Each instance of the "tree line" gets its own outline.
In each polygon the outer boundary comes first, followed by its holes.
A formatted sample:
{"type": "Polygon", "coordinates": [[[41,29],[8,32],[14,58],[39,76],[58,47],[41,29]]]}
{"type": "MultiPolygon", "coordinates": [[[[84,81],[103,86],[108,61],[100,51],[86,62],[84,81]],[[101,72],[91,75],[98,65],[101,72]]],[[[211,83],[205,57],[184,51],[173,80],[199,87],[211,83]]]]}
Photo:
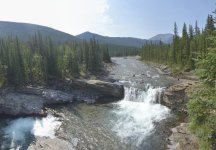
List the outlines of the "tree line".
{"type": "Polygon", "coordinates": [[[176,23],[174,23],[174,33],[173,40],[172,44],[165,44],[161,42],[158,44],[151,43],[143,46],[140,53],[142,59],[148,61],[152,61],[154,62],[167,64],[174,68],[179,68],[179,70],[191,70],[195,69],[195,60],[199,57],[203,57],[206,55],[207,51],[208,43],[206,43],[206,38],[211,35],[212,35],[215,28],[214,23],[214,19],[212,15],[208,15],[207,20],[207,22],[204,30],[200,30],[199,26],[198,28],[198,23],[196,22],[194,27],[191,25],[187,26],[184,22],[183,28],[181,32],[181,37],[179,34],[178,28],[176,23]]]}
{"type": "Polygon", "coordinates": [[[134,56],[139,55],[139,48],[135,47],[126,46],[112,45],[111,44],[106,46],[110,47],[109,48],[109,52],[110,56],[115,57],[131,56],[134,56]]]}
{"type": "Polygon", "coordinates": [[[49,37],[43,37],[39,32],[32,36],[28,42],[22,42],[16,37],[11,37],[0,39],[0,86],[8,84],[17,86],[21,85],[32,84],[46,84],[50,80],[56,78],[64,79],[78,77],[79,75],[83,75],[87,73],[96,73],[102,69],[104,61],[108,63],[111,61],[107,47],[99,45],[99,44],[95,39],[91,39],[90,42],[82,41],[84,42],[77,42],[73,41],[69,42],[66,42],[62,44],[56,43],[49,37]]]}
{"type": "Polygon", "coordinates": [[[173,68],[177,69],[181,71],[186,71],[195,70],[200,80],[200,84],[198,88],[193,91],[190,95],[190,99],[187,105],[188,107],[190,129],[199,139],[200,149],[207,150],[216,149],[216,31],[215,24],[216,20],[212,15],[208,15],[206,25],[204,29],[200,30],[196,22],[194,27],[189,24],[189,28],[184,22],[181,38],[178,33],[178,28],[175,22],[174,27],[174,33],[173,40],[172,44],[168,45],[161,42],[158,44],[148,44],[142,47],[140,55],[143,60],[166,64],[173,68]]]}

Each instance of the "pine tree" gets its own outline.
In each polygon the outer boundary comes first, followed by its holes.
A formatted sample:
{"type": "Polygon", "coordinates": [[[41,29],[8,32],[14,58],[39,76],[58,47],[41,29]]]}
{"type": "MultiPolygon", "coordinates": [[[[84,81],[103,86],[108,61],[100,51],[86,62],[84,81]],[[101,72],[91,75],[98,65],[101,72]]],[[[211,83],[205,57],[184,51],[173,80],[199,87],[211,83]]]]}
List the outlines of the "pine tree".
{"type": "Polygon", "coordinates": [[[173,45],[173,55],[172,53],[173,58],[173,62],[176,63],[177,63],[177,56],[179,53],[179,43],[178,28],[176,22],[174,24],[174,30],[173,45]]]}
{"type": "Polygon", "coordinates": [[[208,35],[212,35],[212,34],[215,29],[213,16],[212,15],[208,15],[207,20],[206,26],[205,27],[205,31],[207,34],[208,35]]]}
{"type": "Polygon", "coordinates": [[[216,137],[215,139],[216,131],[216,127],[215,125],[216,121],[216,117],[215,113],[216,109],[216,30],[214,30],[206,39],[208,43],[208,50],[204,56],[202,55],[201,54],[197,62],[197,72],[202,82],[202,83],[198,90],[193,92],[191,96],[191,98],[188,105],[190,124],[190,128],[200,140],[200,149],[207,150],[215,149],[213,147],[216,143],[216,137]]]}
{"type": "Polygon", "coordinates": [[[109,53],[108,47],[104,47],[103,50],[102,54],[103,56],[103,61],[107,63],[110,63],[111,61],[109,53]]]}
{"type": "Polygon", "coordinates": [[[196,20],[195,27],[195,35],[200,35],[200,30],[198,26],[198,22],[196,20]]]}
{"type": "Polygon", "coordinates": [[[181,47],[182,54],[181,52],[180,56],[180,60],[181,64],[186,65],[188,63],[190,54],[189,43],[189,39],[187,31],[187,27],[185,23],[184,23],[182,31],[181,47]]]}
{"type": "Polygon", "coordinates": [[[32,62],[32,79],[33,83],[38,84],[43,84],[45,82],[45,78],[43,66],[42,56],[40,54],[36,53],[33,55],[32,62]]]}

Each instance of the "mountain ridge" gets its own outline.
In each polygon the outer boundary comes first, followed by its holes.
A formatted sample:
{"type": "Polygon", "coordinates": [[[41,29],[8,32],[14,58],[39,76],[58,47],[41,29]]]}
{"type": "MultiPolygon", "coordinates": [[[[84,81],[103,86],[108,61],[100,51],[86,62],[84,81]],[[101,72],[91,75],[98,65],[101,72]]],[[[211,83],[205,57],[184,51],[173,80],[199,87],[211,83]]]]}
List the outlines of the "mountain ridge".
{"type": "Polygon", "coordinates": [[[144,45],[144,44],[148,42],[148,40],[144,39],[135,38],[131,37],[115,37],[105,36],[98,34],[87,31],[85,32],[75,36],[76,37],[79,39],[84,40],[90,40],[91,38],[95,38],[97,40],[101,43],[106,44],[112,44],[117,45],[121,46],[119,45],[134,47],[140,47],[144,45]]]}
{"type": "Polygon", "coordinates": [[[23,23],[7,21],[0,21],[0,38],[4,38],[10,36],[10,35],[15,36],[16,36],[21,40],[26,41],[37,32],[39,32],[44,36],[48,36],[52,37],[52,39],[58,42],[63,42],[72,40],[76,40],[74,36],[69,34],[50,27],[35,24],[27,23],[23,23]]]}
{"type": "Polygon", "coordinates": [[[173,39],[173,34],[169,33],[165,33],[167,34],[158,34],[148,39],[150,40],[157,41],[161,41],[166,44],[171,44],[173,39]]]}
{"type": "Polygon", "coordinates": [[[58,42],[75,41],[87,40],[88,42],[91,38],[95,38],[99,43],[103,44],[120,46],[127,47],[132,47],[139,48],[143,46],[144,44],[149,43],[159,43],[160,40],[165,43],[169,43],[168,44],[172,42],[171,38],[172,34],[159,34],[149,39],[144,39],[132,37],[115,37],[105,36],[87,31],[78,35],[74,36],[68,33],[60,31],[56,29],[49,27],[41,25],[34,24],[28,23],[23,23],[7,21],[0,21],[0,38],[4,38],[10,36],[10,35],[15,36],[16,36],[21,40],[25,41],[29,40],[30,37],[34,36],[36,32],[40,32],[42,36],[50,36],[53,40],[58,42]]]}

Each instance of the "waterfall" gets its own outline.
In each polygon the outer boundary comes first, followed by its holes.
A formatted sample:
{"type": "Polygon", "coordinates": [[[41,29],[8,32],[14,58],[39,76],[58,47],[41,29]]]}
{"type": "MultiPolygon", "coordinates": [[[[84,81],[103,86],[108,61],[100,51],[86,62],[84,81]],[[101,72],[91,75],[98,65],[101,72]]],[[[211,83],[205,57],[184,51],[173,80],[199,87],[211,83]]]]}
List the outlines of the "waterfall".
{"type": "Polygon", "coordinates": [[[34,118],[32,117],[20,118],[10,121],[8,126],[5,128],[3,130],[5,136],[4,137],[5,141],[3,141],[3,145],[0,148],[3,149],[7,149],[16,150],[21,149],[21,148],[31,136],[47,137],[54,138],[55,136],[55,131],[60,127],[61,123],[61,122],[57,120],[58,119],[51,115],[46,116],[48,117],[42,118],[34,118]],[[10,143],[10,145],[7,144],[10,143]]]}
{"type": "Polygon", "coordinates": [[[126,86],[125,91],[125,95],[124,100],[126,101],[143,102],[147,104],[148,103],[156,103],[156,101],[158,101],[160,97],[162,92],[163,92],[163,88],[154,88],[148,84],[147,84],[145,88],[146,90],[144,91],[133,87],[127,88],[126,86]]]}
{"type": "Polygon", "coordinates": [[[156,103],[156,102],[160,96],[160,95],[163,90],[163,88],[154,88],[150,85],[146,85],[145,90],[140,90],[136,88],[132,87],[128,88],[126,86],[125,91],[125,98],[121,101],[114,104],[116,105],[118,109],[117,109],[112,112],[116,115],[117,121],[113,123],[114,125],[113,129],[117,134],[117,135],[123,139],[123,141],[128,141],[126,140],[134,141],[136,146],[137,146],[142,143],[142,142],[145,138],[146,137],[152,133],[154,129],[154,122],[158,122],[166,118],[169,114],[169,109],[166,107],[156,103]]]}

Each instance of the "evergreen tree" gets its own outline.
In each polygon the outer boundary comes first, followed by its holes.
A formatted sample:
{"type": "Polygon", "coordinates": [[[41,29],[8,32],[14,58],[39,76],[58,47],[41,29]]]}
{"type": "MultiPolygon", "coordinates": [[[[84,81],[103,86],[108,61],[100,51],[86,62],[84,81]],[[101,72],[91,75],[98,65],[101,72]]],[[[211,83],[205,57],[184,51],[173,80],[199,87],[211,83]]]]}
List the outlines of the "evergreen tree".
{"type": "Polygon", "coordinates": [[[208,34],[206,35],[211,35],[215,29],[213,16],[212,15],[208,15],[207,20],[207,21],[205,28],[205,32],[208,34]]]}
{"type": "Polygon", "coordinates": [[[195,35],[199,35],[200,34],[200,30],[198,26],[198,22],[196,20],[195,27],[195,35]]]}
{"type": "Polygon", "coordinates": [[[108,49],[108,47],[104,47],[106,48],[103,48],[103,53],[102,51],[103,57],[103,61],[107,63],[110,63],[111,61],[108,49]]]}
{"type": "Polygon", "coordinates": [[[31,84],[47,84],[51,80],[59,78],[65,79],[66,78],[73,78],[78,76],[81,71],[85,70],[85,72],[97,73],[101,69],[103,62],[109,62],[110,60],[108,49],[104,50],[94,38],[89,42],[78,43],[76,42],[67,42],[62,44],[58,43],[54,43],[51,38],[47,37],[43,37],[38,31],[28,42],[24,43],[19,41],[18,38],[9,37],[6,39],[0,39],[0,85],[7,82],[9,84],[18,86],[22,85],[31,84]]]}
{"type": "Polygon", "coordinates": [[[216,109],[216,31],[214,30],[211,35],[207,38],[208,46],[209,44],[208,50],[205,56],[201,55],[200,56],[197,62],[197,66],[198,74],[203,84],[199,87],[199,89],[192,93],[191,100],[190,100],[188,105],[190,120],[190,128],[199,138],[201,142],[200,143],[200,149],[207,150],[211,150],[216,143],[216,127],[215,125],[216,121],[216,117],[215,113],[216,109]]]}
{"type": "Polygon", "coordinates": [[[172,53],[173,58],[173,62],[176,63],[177,63],[177,56],[179,53],[179,43],[178,28],[176,22],[174,24],[174,30],[173,45],[173,55],[172,53]]]}
{"type": "Polygon", "coordinates": [[[43,84],[45,82],[45,78],[43,66],[42,56],[40,54],[36,53],[33,55],[32,62],[32,77],[31,81],[32,80],[34,84],[43,84]]]}

